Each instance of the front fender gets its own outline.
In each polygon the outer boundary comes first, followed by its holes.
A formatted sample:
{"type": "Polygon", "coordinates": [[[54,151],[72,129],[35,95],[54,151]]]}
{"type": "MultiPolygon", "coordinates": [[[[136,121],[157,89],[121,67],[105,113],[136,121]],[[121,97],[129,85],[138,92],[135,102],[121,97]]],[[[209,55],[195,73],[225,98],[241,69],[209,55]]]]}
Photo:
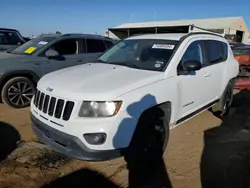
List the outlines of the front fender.
{"type": "Polygon", "coordinates": [[[9,71],[1,74],[0,77],[0,85],[2,86],[5,82],[11,78],[18,76],[26,76],[32,79],[33,82],[37,83],[40,78],[39,77],[36,73],[30,70],[17,70],[15,71],[9,71]]]}

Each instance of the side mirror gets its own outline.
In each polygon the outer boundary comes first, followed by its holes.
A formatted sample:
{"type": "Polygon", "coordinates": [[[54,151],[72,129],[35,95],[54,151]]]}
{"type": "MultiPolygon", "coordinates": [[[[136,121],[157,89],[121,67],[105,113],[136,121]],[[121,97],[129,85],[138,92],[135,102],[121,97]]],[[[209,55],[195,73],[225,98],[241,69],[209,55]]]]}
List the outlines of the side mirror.
{"type": "Polygon", "coordinates": [[[55,50],[49,50],[47,51],[46,51],[45,55],[47,56],[45,57],[51,58],[60,56],[59,55],[59,53],[55,50]]]}
{"type": "Polygon", "coordinates": [[[202,67],[202,65],[200,61],[192,60],[187,60],[189,61],[185,61],[182,66],[183,66],[183,70],[189,72],[200,70],[202,67]]]}

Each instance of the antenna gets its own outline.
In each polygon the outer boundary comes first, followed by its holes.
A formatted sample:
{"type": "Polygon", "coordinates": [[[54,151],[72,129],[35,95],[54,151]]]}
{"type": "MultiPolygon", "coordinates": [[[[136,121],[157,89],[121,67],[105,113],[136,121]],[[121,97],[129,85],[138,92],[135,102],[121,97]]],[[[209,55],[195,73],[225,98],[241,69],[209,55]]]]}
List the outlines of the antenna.
{"type": "Polygon", "coordinates": [[[153,19],[156,20],[157,15],[157,11],[153,10],[154,16],[153,14],[153,19]]]}

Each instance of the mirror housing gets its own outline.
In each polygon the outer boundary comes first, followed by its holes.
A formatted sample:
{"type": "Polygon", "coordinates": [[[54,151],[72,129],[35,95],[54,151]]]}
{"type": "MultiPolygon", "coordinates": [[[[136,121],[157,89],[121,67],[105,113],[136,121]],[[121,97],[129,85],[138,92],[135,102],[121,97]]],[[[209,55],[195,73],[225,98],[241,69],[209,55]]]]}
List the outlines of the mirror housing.
{"type": "Polygon", "coordinates": [[[46,57],[50,58],[54,58],[59,56],[59,53],[55,50],[48,50],[47,52],[46,50],[46,54],[45,52],[46,57]]]}
{"type": "Polygon", "coordinates": [[[187,60],[189,61],[185,61],[182,66],[183,66],[183,70],[189,72],[200,70],[202,67],[202,65],[200,61],[192,60],[187,60]]]}

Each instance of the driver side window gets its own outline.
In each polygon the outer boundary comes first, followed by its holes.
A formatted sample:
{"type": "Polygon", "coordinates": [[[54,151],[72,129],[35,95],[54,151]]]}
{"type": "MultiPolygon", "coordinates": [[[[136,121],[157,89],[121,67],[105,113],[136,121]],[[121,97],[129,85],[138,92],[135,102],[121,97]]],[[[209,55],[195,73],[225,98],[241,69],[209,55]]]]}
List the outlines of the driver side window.
{"type": "Polygon", "coordinates": [[[178,69],[181,70],[182,70],[182,66],[184,62],[189,61],[197,61],[201,62],[202,65],[206,64],[205,63],[204,46],[204,41],[196,41],[192,43],[191,43],[184,54],[179,65],[178,69]]]}
{"type": "Polygon", "coordinates": [[[63,39],[52,46],[52,49],[57,51],[60,55],[69,55],[78,54],[78,41],[75,39],[63,39]]]}

